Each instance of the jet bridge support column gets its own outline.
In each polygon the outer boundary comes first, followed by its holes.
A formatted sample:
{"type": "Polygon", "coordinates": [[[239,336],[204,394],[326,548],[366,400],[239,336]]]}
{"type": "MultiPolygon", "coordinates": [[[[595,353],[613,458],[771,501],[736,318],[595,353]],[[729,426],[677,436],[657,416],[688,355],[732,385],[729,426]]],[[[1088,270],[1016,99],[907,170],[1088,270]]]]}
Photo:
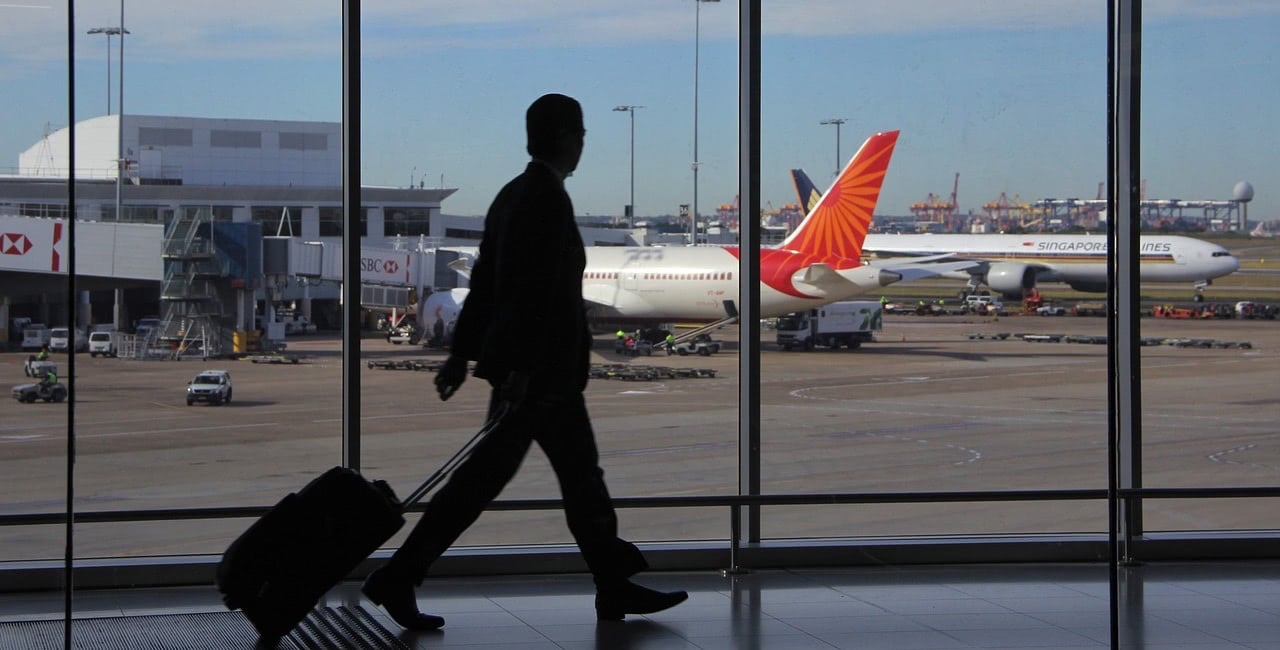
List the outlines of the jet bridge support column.
{"type": "Polygon", "coordinates": [[[123,332],[128,329],[129,317],[125,297],[125,293],[123,289],[118,288],[113,290],[114,299],[113,310],[113,321],[114,329],[119,332],[123,332]]]}
{"type": "Polygon", "coordinates": [[[9,314],[10,308],[10,300],[8,296],[0,296],[0,350],[4,351],[8,351],[9,344],[12,334],[9,330],[11,322],[9,314]]]}

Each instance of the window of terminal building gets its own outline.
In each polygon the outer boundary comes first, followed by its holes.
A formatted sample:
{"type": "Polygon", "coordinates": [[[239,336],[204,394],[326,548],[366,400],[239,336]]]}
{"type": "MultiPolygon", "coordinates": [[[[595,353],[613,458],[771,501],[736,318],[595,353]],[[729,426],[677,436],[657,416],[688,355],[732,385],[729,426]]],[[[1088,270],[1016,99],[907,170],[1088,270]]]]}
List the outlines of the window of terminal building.
{"type": "Polygon", "coordinates": [[[397,236],[407,237],[412,236],[429,236],[430,212],[428,208],[384,208],[384,236],[390,237],[397,236]]]}
{"type": "Polygon", "coordinates": [[[445,234],[446,238],[470,240],[481,240],[483,235],[483,230],[476,230],[456,228],[445,228],[445,234]]]}
{"type": "Polygon", "coordinates": [[[191,129],[177,128],[139,127],[139,146],[174,146],[189,147],[193,146],[193,134],[191,129]]]}
{"type": "Polygon", "coordinates": [[[34,203],[24,203],[19,205],[18,212],[19,216],[34,217],[57,218],[66,218],[67,214],[66,204],[34,203]]]}
{"type": "Polygon", "coordinates": [[[284,150],[317,151],[328,151],[328,135],[323,133],[280,132],[279,137],[279,149],[284,150]]]}
{"type": "Polygon", "coordinates": [[[302,233],[302,208],[298,206],[256,206],[251,208],[252,221],[261,225],[264,236],[287,236],[300,237],[302,233]]]}
{"type": "MultiPolygon", "coordinates": [[[[183,206],[181,209],[186,218],[210,218],[215,222],[229,222],[233,221],[234,208],[231,206],[183,206]]],[[[173,211],[166,210],[169,214],[173,211]]]]}
{"type": "Polygon", "coordinates": [[[258,131],[238,130],[223,130],[215,129],[210,132],[210,146],[217,148],[243,148],[260,149],[262,145],[262,133],[258,131]]]}
{"type": "MultiPolygon", "coordinates": [[[[319,236],[324,237],[341,237],[344,231],[343,208],[339,206],[319,207],[319,236]]],[[[367,236],[367,208],[361,208],[359,222],[359,237],[367,236]]]]}

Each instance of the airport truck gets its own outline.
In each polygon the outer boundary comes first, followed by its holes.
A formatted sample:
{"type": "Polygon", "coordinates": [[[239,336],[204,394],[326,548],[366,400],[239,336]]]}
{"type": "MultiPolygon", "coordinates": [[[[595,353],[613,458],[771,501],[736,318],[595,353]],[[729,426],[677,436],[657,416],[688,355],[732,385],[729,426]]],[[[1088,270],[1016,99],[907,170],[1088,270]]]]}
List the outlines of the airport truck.
{"type": "Polygon", "coordinates": [[[811,350],[820,346],[835,350],[842,346],[852,349],[858,348],[862,343],[873,341],[873,333],[882,329],[882,305],[876,301],[842,301],[829,304],[819,308],[793,313],[779,318],[776,331],[777,343],[786,350],[797,348],[811,350]]]}

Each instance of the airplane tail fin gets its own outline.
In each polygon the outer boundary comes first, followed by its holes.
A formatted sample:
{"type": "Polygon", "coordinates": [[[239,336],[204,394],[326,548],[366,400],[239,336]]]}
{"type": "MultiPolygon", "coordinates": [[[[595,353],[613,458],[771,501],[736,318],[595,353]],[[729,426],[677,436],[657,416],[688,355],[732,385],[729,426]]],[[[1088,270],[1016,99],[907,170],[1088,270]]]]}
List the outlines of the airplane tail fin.
{"type": "Polygon", "coordinates": [[[799,204],[804,210],[806,215],[814,209],[822,196],[813,182],[802,169],[792,169],[791,173],[793,181],[799,200],[799,204]]]}
{"type": "MultiPolygon", "coordinates": [[[[779,247],[824,259],[839,258],[856,260],[861,258],[862,246],[869,229],[882,185],[899,134],[896,130],[874,134],[866,140],[828,190],[821,197],[799,225],[779,247]]],[[[797,178],[797,190],[801,191],[798,177],[793,169],[793,178],[797,178]]],[[[810,197],[802,195],[802,202],[806,202],[810,197]]]]}

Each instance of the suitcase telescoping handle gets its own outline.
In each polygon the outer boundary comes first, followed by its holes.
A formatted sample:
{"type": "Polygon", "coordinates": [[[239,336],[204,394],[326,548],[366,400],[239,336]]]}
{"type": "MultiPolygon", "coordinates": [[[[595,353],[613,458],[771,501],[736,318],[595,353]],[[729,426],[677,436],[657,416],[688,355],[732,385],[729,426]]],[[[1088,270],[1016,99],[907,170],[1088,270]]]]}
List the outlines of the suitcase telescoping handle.
{"type": "Polygon", "coordinates": [[[502,402],[480,430],[435,472],[401,502],[401,508],[406,511],[424,497],[441,482],[468,457],[478,443],[499,426],[509,410],[508,402],[502,402]]]}

